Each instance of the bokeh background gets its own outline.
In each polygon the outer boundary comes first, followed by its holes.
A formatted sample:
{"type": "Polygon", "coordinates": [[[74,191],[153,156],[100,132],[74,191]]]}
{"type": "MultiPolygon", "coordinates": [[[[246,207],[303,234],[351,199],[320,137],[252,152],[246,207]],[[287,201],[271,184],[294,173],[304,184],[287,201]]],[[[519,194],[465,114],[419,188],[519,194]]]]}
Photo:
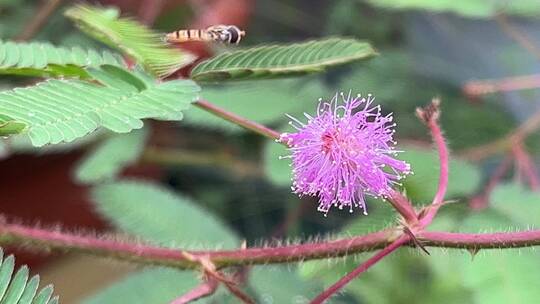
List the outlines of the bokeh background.
{"type": "MultiPolygon", "coordinates": [[[[508,144],[481,151],[475,148],[503,139],[540,110],[540,3],[536,0],[501,1],[491,0],[338,0],[334,1],[176,0],[107,0],[100,4],[114,6],[161,32],[185,28],[202,28],[215,24],[235,24],[245,29],[247,34],[240,47],[277,42],[295,42],[317,37],[348,36],[371,41],[380,55],[367,62],[339,67],[323,74],[290,79],[232,83],[220,86],[205,86],[202,94],[206,99],[231,111],[280,130],[287,130],[286,113],[299,117],[304,112],[313,113],[319,97],[330,98],[338,91],[374,94],[386,112],[394,112],[402,157],[410,162],[416,174],[405,181],[406,193],[418,204],[428,203],[434,192],[438,174],[438,162],[431,150],[429,134],[414,115],[415,108],[438,96],[442,101],[442,124],[453,154],[449,196],[455,202],[445,209],[433,229],[483,231],[527,229],[540,222],[540,198],[534,191],[538,187],[536,165],[540,149],[538,133],[533,131],[517,149],[508,144]],[[509,164],[494,189],[489,182],[505,162],[509,164]]],[[[122,168],[122,176],[156,181],[188,197],[226,223],[251,246],[364,233],[392,224],[392,213],[379,201],[370,202],[368,216],[334,210],[326,217],[316,211],[316,199],[300,199],[290,193],[290,168],[277,156],[288,154],[280,146],[193,108],[180,123],[153,122],[141,132],[133,135],[141,152],[128,168],[122,168]]],[[[540,299],[540,290],[535,287],[540,278],[540,255],[530,250],[481,253],[434,251],[429,258],[413,249],[404,250],[382,262],[360,279],[354,281],[333,303],[526,303],[534,303],[540,299]]],[[[36,150],[22,143],[0,143],[0,212],[24,222],[61,226],[69,230],[113,231],[114,227],[97,211],[89,193],[92,187],[80,182],[80,177],[103,164],[93,164],[81,174],[80,166],[107,138],[107,134],[99,133],[75,144],[36,150]]],[[[114,284],[126,284],[125,278],[140,271],[133,266],[73,254],[46,256],[8,248],[17,254],[18,262],[28,264],[48,282],[53,282],[64,303],[78,303],[114,284]]],[[[0,0],[0,39],[49,41],[58,46],[106,48],[78,31],[61,13],[76,1],[0,0]]],[[[253,270],[252,277],[261,303],[302,303],[336,280],[366,256],[343,259],[253,270]]],[[[224,51],[228,46],[191,43],[181,46],[202,58],[224,51]]],[[[25,78],[0,76],[0,88],[7,89],[36,82],[25,78]]],[[[91,298],[88,303],[125,303],[91,298]]],[[[224,303],[222,295],[207,301],[211,303],[224,303]]],[[[172,77],[186,75],[186,68],[172,77]]]]}

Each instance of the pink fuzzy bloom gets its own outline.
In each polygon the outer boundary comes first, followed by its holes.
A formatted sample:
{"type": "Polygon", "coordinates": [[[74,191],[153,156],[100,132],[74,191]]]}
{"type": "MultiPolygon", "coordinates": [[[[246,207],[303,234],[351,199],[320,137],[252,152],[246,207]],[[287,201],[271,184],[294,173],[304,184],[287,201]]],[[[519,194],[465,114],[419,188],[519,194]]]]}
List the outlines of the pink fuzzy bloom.
{"type": "Polygon", "coordinates": [[[340,210],[346,205],[352,213],[354,207],[361,207],[366,215],[365,196],[386,197],[390,192],[392,185],[397,183],[405,175],[410,173],[410,165],[393,157],[398,153],[394,149],[395,142],[393,138],[395,123],[392,123],[392,114],[384,115],[380,114],[380,106],[372,106],[374,99],[369,93],[367,99],[360,96],[351,97],[350,92],[347,97],[342,93],[339,101],[337,93],[330,102],[319,99],[316,117],[304,114],[308,120],[305,124],[291,116],[290,124],[298,131],[294,133],[283,133],[280,138],[281,142],[287,143],[292,154],[282,158],[292,158],[293,176],[292,190],[299,195],[319,196],[319,205],[318,210],[327,214],[332,206],[338,206],[340,210]]]}

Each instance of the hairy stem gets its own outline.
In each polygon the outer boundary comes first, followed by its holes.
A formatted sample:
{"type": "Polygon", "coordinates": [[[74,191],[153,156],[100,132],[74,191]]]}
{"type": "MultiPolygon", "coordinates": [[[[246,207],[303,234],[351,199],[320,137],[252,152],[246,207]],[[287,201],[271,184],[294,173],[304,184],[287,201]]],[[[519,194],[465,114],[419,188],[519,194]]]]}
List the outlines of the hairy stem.
{"type": "Polygon", "coordinates": [[[280,135],[277,131],[273,130],[262,125],[227,111],[207,101],[203,100],[199,100],[193,104],[202,109],[226,120],[242,127],[271,139],[275,140],[279,139],[280,135]]]}
{"type": "MultiPolygon", "coordinates": [[[[397,229],[391,229],[355,237],[316,243],[308,243],[278,247],[263,247],[232,250],[190,251],[179,249],[162,248],[141,243],[130,242],[77,235],[54,230],[48,230],[12,224],[1,224],[0,229],[0,245],[22,245],[48,250],[78,252],[144,264],[168,266],[183,269],[192,269],[199,268],[200,264],[187,257],[186,253],[190,255],[208,258],[216,267],[221,268],[229,266],[242,265],[276,263],[284,263],[307,260],[332,258],[381,249],[392,243],[402,232],[397,229]]],[[[474,249],[532,247],[540,245],[540,230],[506,233],[469,234],[440,232],[420,232],[415,234],[424,246],[474,249]]],[[[414,243],[407,243],[408,246],[414,246],[414,243]]]]}
{"type": "Polygon", "coordinates": [[[344,287],[348,283],[382,259],[409,241],[409,236],[404,235],[393,242],[388,246],[383,249],[342,278],[337,282],[322,293],[309,303],[313,304],[319,304],[323,303],[333,295],[344,287]]]}
{"type": "Polygon", "coordinates": [[[388,200],[393,207],[397,210],[397,212],[401,214],[407,223],[413,225],[418,222],[418,217],[410,201],[401,193],[396,191],[392,191],[388,200]]]}
{"type": "Polygon", "coordinates": [[[430,131],[438,152],[439,157],[440,169],[438,188],[431,205],[426,210],[420,221],[420,227],[425,227],[431,223],[441,206],[442,206],[448,185],[449,167],[449,154],[447,146],[438,121],[440,115],[439,100],[435,99],[430,104],[422,109],[417,109],[417,114],[422,121],[426,124],[430,131]]]}

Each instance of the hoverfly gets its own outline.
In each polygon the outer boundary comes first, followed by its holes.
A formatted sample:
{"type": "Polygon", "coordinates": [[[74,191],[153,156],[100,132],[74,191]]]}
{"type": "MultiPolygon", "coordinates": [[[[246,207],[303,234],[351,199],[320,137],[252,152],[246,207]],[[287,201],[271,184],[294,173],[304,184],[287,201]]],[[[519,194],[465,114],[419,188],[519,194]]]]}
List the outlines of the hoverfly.
{"type": "Polygon", "coordinates": [[[192,30],[194,29],[186,30],[180,30],[169,33],[165,35],[164,40],[171,43],[179,43],[193,41],[210,41],[226,43],[233,44],[238,44],[242,38],[245,34],[245,31],[240,30],[237,26],[231,25],[215,25],[204,29],[192,30]]]}

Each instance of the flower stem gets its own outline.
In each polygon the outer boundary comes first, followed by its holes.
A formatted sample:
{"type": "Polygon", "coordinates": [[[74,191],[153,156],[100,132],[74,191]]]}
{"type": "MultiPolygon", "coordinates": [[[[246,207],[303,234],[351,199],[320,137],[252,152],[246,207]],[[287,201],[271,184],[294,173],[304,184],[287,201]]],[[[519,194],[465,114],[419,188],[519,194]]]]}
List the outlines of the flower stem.
{"type": "Polygon", "coordinates": [[[226,120],[242,127],[249,130],[264,136],[273,140],[278,140],[281,134],[276,131],[262,125],[227,111],[207,101],[203,100],[199,100],[193,104],[202,109],[226,120]]]}
{"type": "Polygon", "coordinates": [[[309,303],[314,304],[319,304],[323,303],[347,284],[362,273],[369,269],[369,268],[388,255],[396,250],[400,247],[405,244],[409,241],[409,237],[403,234],[402,236],[383,249],[349,273],[343,277],[337,282],[322,293],[309,303]]]}
{"type": "Polygon", "coordinates": [[[437,148],[439,157],[440,169],[438,188],[431,205],[426,210],[420,221],[420,226],[425,227],[431,223],[443,203],[444,197],[447,191],[449,171],[449,154],[447,146],[438,121],[440,114],[440,110],[439,106],[440,102],[438,99],[434,99],[430,104],[422,109],[417,109],[417,114],[422,121],[427,125],[431,133],[434,142],[437,148]]]}
{"type": "Polygon", "coordinates": [[[410,201],[398,191],[392,191],[388,200],[393,207],[397,210],[397,212],[401,214],[407,223],[413,225],[418,222],[418,217],[410,201]]]}

